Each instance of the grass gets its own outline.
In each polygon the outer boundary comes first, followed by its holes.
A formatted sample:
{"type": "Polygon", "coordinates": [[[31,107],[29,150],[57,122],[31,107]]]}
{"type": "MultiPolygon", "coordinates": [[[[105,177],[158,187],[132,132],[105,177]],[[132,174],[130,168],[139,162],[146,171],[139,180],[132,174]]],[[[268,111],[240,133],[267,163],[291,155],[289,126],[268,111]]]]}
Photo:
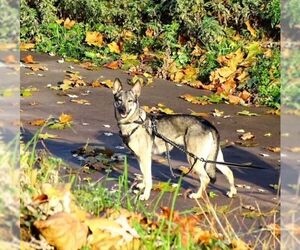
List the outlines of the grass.
{"type": "MultiPolygon", "coordinates": [[[[22,144],[21,149],[21,176],[20,181],[21,199],[21,227],[22,231],[21,240],[32,242],[33,238],[38,241],[34,228],[32,224],[35,220],[43,218],[46,220],[44,208],[34,206],[30,203],[31,197],[40,197],[43,191],[43,187],[47,182],[54,187],[59,186],[66,182],[71,184],[71,192],[73,201],[84,211],[98,217],[103,217],[109,211],[118,211],[122,214],[124,210],[142,219],[138,221],[133,220],[131,223],[133,227],[137,232],[140,238],[140,243],[141,249],[245,249],[249,248],[235,248],[234,245],[247,246],[241,239],[239,233],[235,232],[227,216],[229,214],[228,209],[221,209],[211,204],[208,197],[204,203],[197,201],[197,207],[191,210],[179,211],[175,210],[176,204],[180,194],[182,178],[180,179],[176,188],[172,195],[170,207],[164,208],[163,213],[157,213],[161,205],[165,195],[163,191],[158,193],[149,207],[145,201],[140,201],[137,196],[133,193],[133,184],[129,181],[127,160],[125,157],[124,166],[124,172],[117,178],[110,178],[110,171],[98,181],[85,181],[81,176],[80,170],[76,171],[72,170],[60,160],[45,153],[38,152],[36,148],[38,137],[38,132],[27,145],[22,144]],[[111,185],[111,181],[115,181],[117,185],[115,189],[107,188],[111,185]],[[198,218],[196,224],[188,224],[193,222],[193,218],[198,218]],[[198,238],[195,240],[196,234],[198,238]]],[[[268,243],[270,245],[271,239],[278,243],[279,240],[271,234],[268,239],[258,240],[255,244],[255,248],[268,243]]],[[[55,197],[63,203],[68,189],[64,187],[60,192],[55,192],[55,197]]],[[[245,236],[250,235],[254,230],[253,226],[245,236]]],[[[90,249],[87,245],[84,249],[90,249]]]]}

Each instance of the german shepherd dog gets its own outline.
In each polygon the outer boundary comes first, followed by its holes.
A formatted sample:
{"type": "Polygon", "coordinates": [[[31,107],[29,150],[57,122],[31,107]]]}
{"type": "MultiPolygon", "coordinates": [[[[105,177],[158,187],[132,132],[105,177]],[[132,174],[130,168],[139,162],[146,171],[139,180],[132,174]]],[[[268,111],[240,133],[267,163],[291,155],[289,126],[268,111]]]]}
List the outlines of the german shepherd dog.
{"type": "MultiPolygon", "coordinates": [[[[151,172],[152,158],[152,153],[157,154],[162,154],[173,147],[166,144],[166,142],[154,135],[151,125],[151,120],[144,110],[140,108],[138,98],[141,93],[141,83],[137,82],[130,90],[123,90],[122,83],[118,78],[114,80],[113,88],[115,115],[123,142],[130,148],[137,158],[143,177],[142,182],[138,184],[138,189],[144,189],[144,193],[140,196],[140,200],[148,200],[152,187],[152,176],[151,172]]],[[[217,130],[211,123],[204,119],[195,116],[183,114],[178,114],[174,115],[162,115],[155,118],[157,132],[177,144],[183,146],[185,150],[202,159],[222,162],[224,161],[222,152],[220,148],[220,138],[217,130]]],[[[188,163],[194,166],[193,171],[199,176],[200,182],[200,187],[197,192],[190,194],[189,198],[201,198],[210,181],[216,181],[216,168],[226,176],[230,186],[227,195],[232,198],[237,192],[235,187],[233,174],[227,165],[208,163],[196,160],[187,154],[188,163]]]]}

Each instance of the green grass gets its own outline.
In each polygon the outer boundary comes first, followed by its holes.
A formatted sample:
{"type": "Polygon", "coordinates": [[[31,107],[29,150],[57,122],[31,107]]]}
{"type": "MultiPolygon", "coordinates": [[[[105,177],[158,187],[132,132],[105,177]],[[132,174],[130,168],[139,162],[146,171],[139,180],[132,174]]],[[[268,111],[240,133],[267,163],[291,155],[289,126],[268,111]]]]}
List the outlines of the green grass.
{"type": "MultiPolygon", "coordinates": [[[[42,127],[26,145],[22,144],[21,151],[20,205],[20,209],[22,217],[21,226],[22,230],[34,236],[32,224],[35,220],[45,218],[43,214],[42,208],[29,208],[27,200],[30,197],[36,197],[41,194],[41,188],[45,183],[49,183],[54,186],[60,185],[65,182],[72,184],[71,190],[74,201],[81,209],[95,216],[103,216],[108,209],[116,211],[121,211],[125,208],[129,212],[142,215],[147,222],[151,221],[155,223],[157,227],[152,228],[145,224],[133,222],[133,226],[140,236],[141,245],[148,249],[159,249],[163,250],[172,249],[214,249],[216,248],[225,250],[232,249],[230,241],[239,238],[238,233],[234,231],[226,216],[230,212],[228,207],[224,208],[219,208],[211,204],[209,198],[205,203],[197,201],[197,206],[193,209],[178,212],[174,210],[181,191],[181,185],[182,179],[180,178],[175,190],[172,194],[169,207],[170,211],[169,217],[162,217],[158,211],[160,206],[162,206],[165,193],[164,191],[158,193],[149,206],[146,204],[150,202],[139,201],[139,196],[132,192],[133,187],[129,180],[129,176],[127,159],[125,157],[123,173],[117,178],[110,178],[110,170],[99,181],[93,181],[82,178],[79,170],[70,169],[62,160],[48,155],[45,151],[37,153],[36,146],[38,139],[38,134],[42,132],[42,127]],[[223,238],[212,238],[206,243],[199,244],[190,239],[185,246],[182,243],[182,237],[179,225],[174,220],[175,212],[178,220],[178,215],[182,218],[201,214],[203,217],[199,223],[201,228],[207,229],[215,234],[222,234],[223,238]],[[110,187],[113,183],[117,184],[113,191],[110,187]]],[[[266,244],[265,241],[258,241],[257,245],[266,244]]],[[[250,227],[249,234],[254,230],[250,227]]],[[[65,193],[61,193],[61,198],[65,193]]]]}

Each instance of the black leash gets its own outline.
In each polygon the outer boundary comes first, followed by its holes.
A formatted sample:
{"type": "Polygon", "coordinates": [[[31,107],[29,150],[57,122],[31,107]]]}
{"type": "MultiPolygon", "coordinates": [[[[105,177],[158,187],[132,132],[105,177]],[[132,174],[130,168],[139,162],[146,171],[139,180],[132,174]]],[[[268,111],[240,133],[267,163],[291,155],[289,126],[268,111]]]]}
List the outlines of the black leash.
{"type": "MultiPolygon", "coordinates": [[[[172,175],[174,178],[176,177],[173,172],[171,164],[170,155],[168,144],[169,144],[181,151],[189,156],[194,159],[194,161],[188,172],[182,174],[182,178],[183,177],[189,174],[193,169],[195,165],[198,160],[205,163],[211,163],[225,165],[235,167],[251,168],[260,169],[266,169],[263,167],[257,166],[252,164],[251,162],[242,164],[230,162],[223,162],[210,160],[206,160],[202,157],[200,158],[194,154],[186,150],[182,147],[158,132],[157,129],[156,121],[156,117],[154,114],[149,117],[148,113],[147,115],[149,118],[151,123],[150,127],[152,131],[152,137],[153,135],[161,139],[165,142],[166,146],[166,154],[170,171],[172,175]]],[[[121,125],[125,125],[135,123],[143,126],[146,128],[150,126],[145,125],[147,118],[144,121],[139,115],[139,120],[133,122],[123,123],[118,124],[121,125]]],[[[135,133],[139,126],[137,126],[127,135],[123,135],[121,134],[123,138],[123,141],[128,143],[129,139],[129,137],[135,133]],[[124,139],[125,136],[125,141],[124,139]]]]}
{"type": "MultiPolygon", "coordinates": [[[[194,154],[186,150],[182,147],[169,139],[158,132],[157,129],[155,117],[151,117],[153,118],[150,118],[151,122],[151,127],[154,135],[169,144],[191,157],[195,160],[188,172],[183,175],[184,176],[188,175],[192,170],[197,161],[198,160],[205,163],[211,163],[225,165],[236,167],[252,168],[259,169],[265,169],[265,168],[258,166],[254,165],[251,163],[243,163],[243,164],[228,162],[223,162],[210,160],[206,160],[202,157],[200,158],[194,154]]],[[[167,146],[167,152],[168,160],[169,162],[169,150],[167,146]]]]}

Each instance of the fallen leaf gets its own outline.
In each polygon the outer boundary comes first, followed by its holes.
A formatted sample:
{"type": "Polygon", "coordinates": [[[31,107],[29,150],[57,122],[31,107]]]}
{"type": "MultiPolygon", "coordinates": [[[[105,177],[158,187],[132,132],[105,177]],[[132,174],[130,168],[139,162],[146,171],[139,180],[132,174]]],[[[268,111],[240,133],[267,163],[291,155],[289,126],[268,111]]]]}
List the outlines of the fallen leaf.
{"type": "Polygon", "coordinates": [[[88,227],[86,225],[81,223],[78,219],[70,214],[64,212],[60,212],[50,216],[46,221],[35,221],[34,225],[40,232],[50,245],[54,246],[57,250],[74,250],[81,249],[86,243],[88,231],[88,227]]]}
{"type": "Polygon", "coordinates": [[[240,104],[240,103],[242,99],[240,97],[233,95],[232,96],[231,94],[227,96],[228,100],[230,104],[234,104],[235,105],[240,104]]]}
{"type": "Polygon", "coordinates": [[[34,64],[35,62],[32,55],[28,55],[24,57],[22,61],[27,64],[34,64]]]}
{"type": "Polygon", "coordinates": [[[208,100],[204,98],[200,98],[196,96],[193,96],[189,94],[186,94],[182,95],[179,97],[193,104],[205,105],[210,104],[212,103],[208,100]]]}
{"type": "Polygon", "coordinates": [[[221,111],[217,109],[214,109],[214,111],[212,113],[213,116],[216,117],[222,117],[224,115],[224,111],[221,111]]]}
{"type": "Polygon", "coordinates": [[[236,113],[239,115],[250,116],[260,116],[256,113],[254,113],[247,110],[244,110],[236,113]]]}
{"type": "Polygon", "coordinates": [[[266,148],[268,150],[275,153],[279,153],[281,151],[280,148],[281,147],[276,147],[270,146],[266,148]]]}
{"type": "Polygon", "coordinates": [[[214,198],[218,196],[215,192],[211,191],[208,193],[208,196],[213,199],[214,198]]]}
{"type": "Polygon", "coordinates": [[[174,192],[176,190],[176,186],[175,188],[170,182],[159,182],[155,184],[154,184],[152,189],[156,191],[170,192],[174,192]]]}
{"type": "Polygon", "coordinates": [[[248,91],[244,90],[239,94],[239,97],[245,101],[248,101],[251,97],[251,95],[248,91]]]}
{"type": "Polygon", "coordinates": [[[28,66],[26,67],[28,68],[35,72],[38,71],[48,71],[48,68],[45,66],[38,64],[31,64],[28,66]]]}
{"type": "Polygon", "coordinates": [[[264,227],[274,235],[277,237],[279,237],[281,234],[281,229],[280,225],[276,223],[274,223],[266,225],[266,227],[264,227]]]}
{"type": "Polygon", "coordinates": [[[200,112],[196,112],[191,109],[187,109],[190,111],[191,111],[191,115],[202,117],[209,117],[209,113],[200,112]]]}
{"type": "Polygon", "coordinates": [[[29,124],[33,126],[43,126],[46,122],[46,120],[42,119],[35,119],[37,120],[30,121],[29,124]]]}
{"type": "Polygon", "coordinates": [[[162,103],[158,103],[157,107],[158,105],[158,109],[161,113],[168,114],[174,114],[174,111],[171,109],[167,107],[163,104],[162,103]]]}
{"type": "Polygon", "coordinates": [[[111,88],[113,88],[113,81],[108,79],[108,80],[101,81],[101,84],[106,87],[111,88]]]}
{"type": "Polygon", "coordinates": [[[236,132],[241,133],[245,133],[245,130],[243,129],[237,129],[236,132]]]}
{"type": "Polygon", "coordinates": [[[245,141],[235,141],[235,144],[245,147],[256,147],[260,145],[256,142],[251,140],[247,140],[245,141]]]}
{"type": "Polygon", "coordinates": [[[281,112],[280,109],[272,109],[267,111],[266,110],[266,114],[268,114],[280,116],[281,112]]]}
{"type": "Polygon", "coordinates": [[[62,113],[59,117],[59,119],[60,123],[64,124],[68,124],[72,122],[73,120],[72,116],[67,114],[62,113]]]}
{"type": "Polygon", "coordinates": [[[45,139],[56,139],[61,138],[57,135],[46,133],[41,133],[38,135],[39,139],[47,140],[45,139]]]}
{"type": "Polygon", "coordinates": [[[91,104],[88,100],[82,99],[71,99],[71,102],[83,105],[91,105],[91,104]]]}
{"type": "Polygon", "coordinates": [[[66,18],[66,20],[64,22],[64,26],[66,29],[70,29],[74,26],[76,22],[73,20],[68,19],[70,18],[66,18]]]}
{"type": "Polygon", "coordinates": [[[97,67],[94,63],[90,62],[82,62],[84,63],[80,63],[79,66],[85,69],[89,70],[93,70],[97,69],[97,67]]]}
{"type": "Polygon", "coordinates": [[[100,82],[97,80],[96,80],[92,82],[91,85],[93,88],[101,87],[102,86],[100,82]]]}
{"type": "Polygon", "coordinates": [[[255,138],[255,136],[250,132],[246,132],[248,133],[244,133],[244,134],[240,136],[240,139],[244,140],[242,141],[249,140],[255,138]]]}
{"type": "Polygon", "coordinates": [[[21,42],[20,45],[20,50],[23,51],[29,50],[34,48],[35,46],[35,44],[33,43],[29,43],[21,42]]]}
{"type": "Polygon", "coordinates": [[[118,60],[116,61],[115,61],[105,64],[104,67],[111,69],[115,69],[113,70],[118,69],[120,68],[120,61],[118,60]]]}
{"type": "Polygon", "coordinates": [[[86,36],[85,41],[86,41],[88,45],[93,45],[98,47],[102,47],[104,43],[103,39],[103,35],[101,33],[94,31],[96,32],[90,32],[90,31],[86,33],[86,36]]]}
{"type": "Polygon", "coordinates": [[[250,205],[242,205],[242,208],[252,211],[257,211],[257,210],[254,206],[250,205]]]}
{"type": "Polygon", "coordinates": [[[186,174],[189,172],[190,168],[185,166],[181,166],[177,169],[181,171],[181,173],[186,174]]]}
{"type": "Polygon", "coordinates": [[[234,239],[231,241],[232,249],[233,250],[251,250],[251,247],[243,241],[239,239],[234,239]]]}

